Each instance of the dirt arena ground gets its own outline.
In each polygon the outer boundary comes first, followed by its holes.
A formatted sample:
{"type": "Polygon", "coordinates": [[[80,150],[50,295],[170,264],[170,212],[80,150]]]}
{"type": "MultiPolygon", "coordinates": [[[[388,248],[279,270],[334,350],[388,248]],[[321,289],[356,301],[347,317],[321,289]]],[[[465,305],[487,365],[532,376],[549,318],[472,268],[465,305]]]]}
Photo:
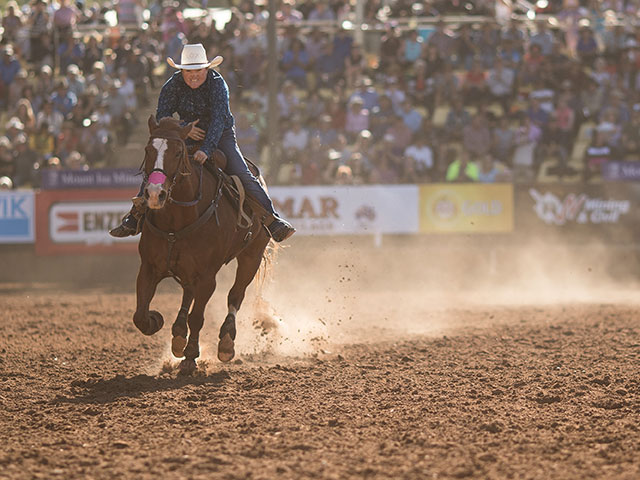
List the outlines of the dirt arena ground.
{"type": "Polygon", "coordinates": [[[449,246],[447,253],[400,241],[379,247],[349,243],[316,244],[299,239],[283,252],[260,304],[249,299],[240,313],[236,361],[224,365],[215,360],[216,335],[224,313],[224,298],[232,277],[225,271],[207,313],[198,372],[192,378],[177,377],[177,363],[169,353],[170,326],[179,305],[179,290],[167,280],[152,304],[165,315],[165,328],[153,337],[143,337],[132,324],[136,257],[33,259],[29,252],[11,251],[0,257],[5,266],[0,275],[0,478],[189,479],[353,478],[640,479],[640,324],[634,279],[620,267],[626,258],[606,258],[597,251],[574,256],[583,260],[568,262],[566,252],[559,250],[545,266],[535,259],[535,250],[514,259],[497,250],[449,246]]]}

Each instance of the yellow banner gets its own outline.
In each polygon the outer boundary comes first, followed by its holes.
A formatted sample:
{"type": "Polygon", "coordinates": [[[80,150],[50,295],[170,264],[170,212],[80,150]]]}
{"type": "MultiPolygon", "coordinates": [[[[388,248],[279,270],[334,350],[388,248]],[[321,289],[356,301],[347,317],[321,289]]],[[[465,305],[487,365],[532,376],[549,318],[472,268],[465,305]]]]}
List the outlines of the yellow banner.
{"type": "Polygon", "coordinates": [[[432,184],[420,186],[420,231],[428,233],[465,232],[470,233],[508,232],[513,230],[514,217],[513,184],[432,184]]]}

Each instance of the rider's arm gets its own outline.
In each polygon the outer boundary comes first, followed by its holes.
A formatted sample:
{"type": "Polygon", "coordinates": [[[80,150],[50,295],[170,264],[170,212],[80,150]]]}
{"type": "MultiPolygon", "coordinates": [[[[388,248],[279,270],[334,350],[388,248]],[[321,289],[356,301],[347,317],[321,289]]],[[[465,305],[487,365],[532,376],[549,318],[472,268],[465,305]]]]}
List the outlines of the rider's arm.
{"type": "Polygon", "coordinates": [[[156,114],[156,120],[158,121],[163,118],[172,116],[177,110],[179,99],[179,95],[177,89],[177,82],[171,81],[173,77],[163,85],[158,100],[158,104],[156,114]]]}
{"type": "Polygon", "coordinates": [[[225,128],[227,127],[231,114],[229,104],[229,90],[224,78],[220,77],[215,79],[213,85],[211,93],[211,121],[205,136],[201,150],[209,157],[214,152],[225,128]]]}

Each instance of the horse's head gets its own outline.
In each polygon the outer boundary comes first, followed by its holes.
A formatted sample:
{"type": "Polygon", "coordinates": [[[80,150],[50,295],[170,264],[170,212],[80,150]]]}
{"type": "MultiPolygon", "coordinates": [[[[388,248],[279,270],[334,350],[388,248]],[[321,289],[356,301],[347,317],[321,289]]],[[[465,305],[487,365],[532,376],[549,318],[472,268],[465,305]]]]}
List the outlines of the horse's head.
{"type": "Polygon", "coordinates": [[[158,123],[152,114],[148,122],[150,134],[149,142],[145,149],[145,157],[143,165],[143,170],[148,180],[147,184],[144,190],[144,194],[148,207],[152,209],[161,209],[164,205],[176,180],[177,175],[189,173],[190,169],[186,148],[184,141],[187,137],[192,127],[192,123],[182,127],[178,121],[171,117],[163,118],[158,123]]]}

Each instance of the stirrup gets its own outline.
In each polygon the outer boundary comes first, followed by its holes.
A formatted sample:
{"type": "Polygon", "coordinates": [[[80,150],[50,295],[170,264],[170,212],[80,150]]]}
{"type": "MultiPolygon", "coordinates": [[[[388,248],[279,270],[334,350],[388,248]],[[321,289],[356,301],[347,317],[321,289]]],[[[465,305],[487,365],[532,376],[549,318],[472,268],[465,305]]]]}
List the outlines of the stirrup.
{"type": "Polygon", "coordinates": [[[269,233],[273,240],[279,243],[291,237],[296,231],[294,227],[286,221],[277,217],[275,217],[274,221],[267,227],[266,227],[269,233]]]}
{"type": "Polygon", "coordinates": [[[140,219],[137,219],[134,215],[130,213],[124,217],[120,225],[110,230],[109,233],[112,237],[121,238],[137,235],[140,231],[141,223],[140,219]],[[135,228],[133,225],[135,221],[135,228]]]}

